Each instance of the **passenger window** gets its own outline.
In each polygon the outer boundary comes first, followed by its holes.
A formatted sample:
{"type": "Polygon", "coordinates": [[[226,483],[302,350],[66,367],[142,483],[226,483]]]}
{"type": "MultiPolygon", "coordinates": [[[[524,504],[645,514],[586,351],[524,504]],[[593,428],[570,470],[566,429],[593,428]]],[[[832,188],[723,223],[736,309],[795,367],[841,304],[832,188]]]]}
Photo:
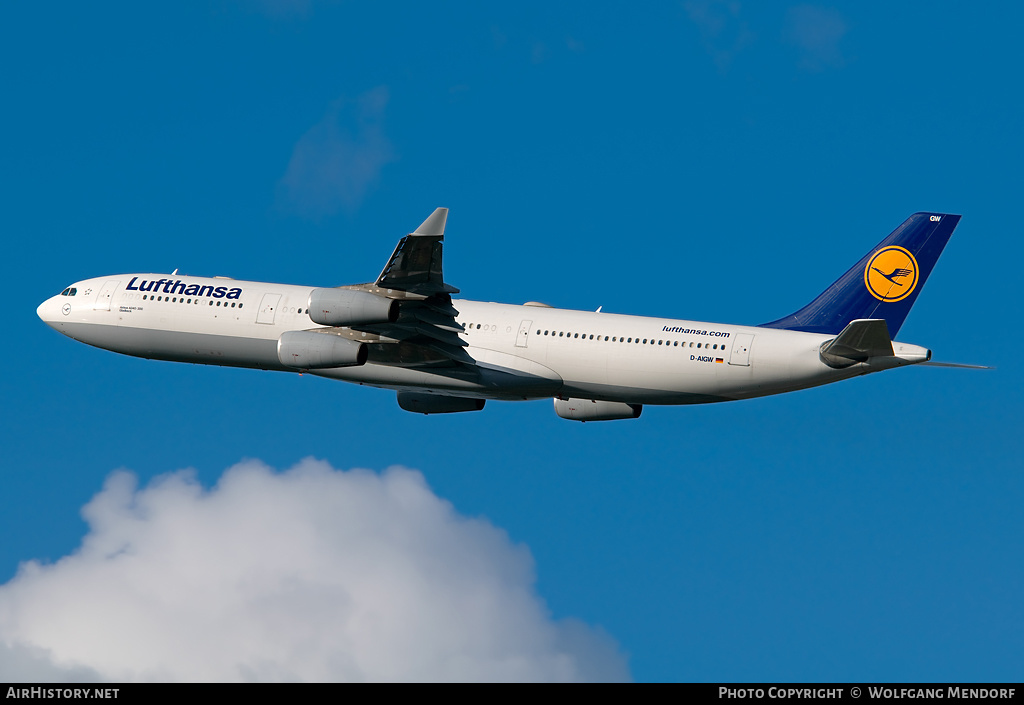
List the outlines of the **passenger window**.
{"type": "Polygon", "coordinates": [[[701,343],[697,343],[697,348],[700,349],[702,345],[701,343]]]}
{"type": "Polygon", "coordinates": [[[574,338],[579,338],[579,334],[577,332],[575,335],[574,333],[574,338]]]}
{"type": "Polygon", "coordinates": [[[238,308],[240,308],[244,305],[241,303],[240,303],[238,304],[238,308]]]}
{"type": "Polygon", "coordinates": [[[481,324],[477,324],[476,328],[479,329],[481,329],[481,324]]]}

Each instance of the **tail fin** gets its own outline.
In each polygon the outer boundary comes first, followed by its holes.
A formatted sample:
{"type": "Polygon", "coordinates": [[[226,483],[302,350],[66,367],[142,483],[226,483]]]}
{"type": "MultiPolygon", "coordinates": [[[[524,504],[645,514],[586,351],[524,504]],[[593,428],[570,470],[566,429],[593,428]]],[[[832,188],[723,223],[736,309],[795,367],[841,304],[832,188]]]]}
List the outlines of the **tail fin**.
{"type": "Polygon", "coordinates": [[[838,335],[851,321],[858,319],[884,319],[892,336],[897,334],[957,224],[962,216],[937,213],[915,213],[814,300],[793,314],[761,326],[767,327],[838,335]]]}

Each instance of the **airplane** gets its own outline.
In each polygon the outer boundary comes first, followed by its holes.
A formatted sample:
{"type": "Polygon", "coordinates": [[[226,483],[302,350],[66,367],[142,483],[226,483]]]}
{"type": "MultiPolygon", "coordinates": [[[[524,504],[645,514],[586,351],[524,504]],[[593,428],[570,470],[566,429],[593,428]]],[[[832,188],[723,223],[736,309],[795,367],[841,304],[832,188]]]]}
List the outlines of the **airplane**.
{"type": "Polygon", "coordinates": [[[906,365],[980,366],[932,362],[930,349],[893,340],[962,216],[942,213],[916,212],[810,303],[790,315],[757,327],[562,309],[535,302],[516,305],[451,299],[460,291],[443,280],[442,248],[448,209],[438,207],[419,227],[402,239],[374,282],[334,287],[301,286],[170,274],[131,273],[81,280],[41,304],[36,312],[46,324],[66,336],[96,347],[142,358],[303,373],[397,391],[398,405],[407,411],[434,414],[482,410],[487,400],[553,399],[557,416],[582,422],[638,418],[644,405],[685,405],[738,400],[790,392],[906,365]]]}

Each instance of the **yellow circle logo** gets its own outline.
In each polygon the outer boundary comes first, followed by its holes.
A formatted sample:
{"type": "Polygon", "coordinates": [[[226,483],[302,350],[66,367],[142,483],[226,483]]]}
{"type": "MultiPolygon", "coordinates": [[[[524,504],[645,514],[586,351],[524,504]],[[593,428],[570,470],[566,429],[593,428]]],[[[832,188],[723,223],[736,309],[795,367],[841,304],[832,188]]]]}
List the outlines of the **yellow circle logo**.
{"type": "Polygon", "coordinates": [[[889,246],[878,251],[870,258],[864,272],[864,281],[869,292],[877,299],[887,302],[897,302],[909,296],[916,287],[918,280],[918,263],[912,254],[906,249],[896,246],[889,246]]]}

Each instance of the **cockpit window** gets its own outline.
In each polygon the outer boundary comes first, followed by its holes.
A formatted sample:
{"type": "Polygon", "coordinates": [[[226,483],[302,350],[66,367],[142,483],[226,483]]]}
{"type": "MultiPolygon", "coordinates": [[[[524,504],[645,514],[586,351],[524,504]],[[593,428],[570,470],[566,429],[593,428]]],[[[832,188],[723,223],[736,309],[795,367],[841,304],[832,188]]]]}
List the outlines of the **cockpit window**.
{"type": "Polygon", "coordinates": [[[60,295],[63,296],[68,296],[70,291],[70,287],[62,291],[60,295]]]}
{"type": "Polygon", "coordinates": [[[70,287],[70,296],[75,296],[77,293],[77,288],[72,287],[71,289],[70,287]]]}

